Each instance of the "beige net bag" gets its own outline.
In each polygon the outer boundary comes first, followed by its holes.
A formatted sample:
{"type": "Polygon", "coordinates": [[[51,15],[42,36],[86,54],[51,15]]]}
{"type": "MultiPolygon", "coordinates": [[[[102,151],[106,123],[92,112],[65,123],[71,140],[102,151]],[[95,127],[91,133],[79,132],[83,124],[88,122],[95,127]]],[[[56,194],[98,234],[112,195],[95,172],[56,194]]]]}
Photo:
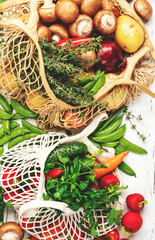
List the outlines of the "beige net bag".
{"type": "MultiPolygon", "coordinates": [[[[69,137],[61,131],[56,133],[52,132],[48,134],[37,136],[36,138],[24,142],[14,147],[4,154],[1,159],[1,172],[0,181],[5,190],[5,194],[4,198],[6,202],[11,200],[13,206],[17,212],[17,216],[22,227],[30,234],[41,240],[56,239],[61,239],[65,240],[70,239],[78,239],[83,240],[94,239],[91,235],[86,233],[82,228],[78,227],[78,224],[84,215],[84,211],[81,207],[77,212],[71,210],[66,203],[53,201],[43,201],[43,193],[46,193],[44,169],[46,159],[51,151],[55,149],[55,147],[61,144],[69,142],[84,142],[88,147],[88,151],[94,154],[97,150],[92,143],[88,140],[87,136],[94,130],[101,120],[105,120],[108,114],[104,113],[97,116],[81,133],[71,137],[69,137]],[[61,211],[61,215],[58,215],[57,210],[61,211]],[[19,181],[12,181],[13,178],[17,179],[19,181]],[[3,178],[6,173],[7,177],[3,178]]],[[[116,224],[109,225],[107,217],[104,213],[104,210],[98,209],[94,213],[94,220],[98,219],[99,223],[97,230],[99,237],[117,227],[116,224]]],[[[114,208],[121,211],[124,207],[124,201],[120,196],[118,200],[114,202],[114,208]]],[[[106,160],[107,154],[110,159],[114,154],[113,148],[109,149],[107,148],[106,152],[103,152],[102,159],[106,160]]],[[[116,169],[113,173],[120,179],[118,170],[116,169]]],[[[85,226],[88,229],[89,224],[86,219],[85,226]]]]}
{"type": "Polygon", "coordinates": [[[130,100],[135,100],[143,90],[154,98],[155,94],[146,88],[152,83],[154,76],[154,72],[155,66],[150,60],[145,63],[147,65],[140,64],[139,62],[146,53],[150,52],[153,59],[155,59],[155,53],[147,32],[145,26],[128,3],[124,0],[112,0],[116,6],[120,9],[121,14],[126,14],[132,17],[143,27],[145,34],[145,40],[141,48],[134,54],[127,58],[127,68],[119,75],[113,79],[98,91],[94,98],[94,104],[87,107],[69,105],[65,102],[57,98],[50,87],[46,78],[42,53],[38,42],[37,31],[37,26],[39,19],[37,9],[44,2],[40,0],[12,0],[0,4],[0,11],[3,11],[3,15],[1,15],[0,26],[1,46],[0,50],[1,54],[0,63],[0,91],[10,97],[21,101],[32,110],[39,114],[39,118],[38,123],[40,123],[44,129],[48,128],[49,129],[55,126],[60,127],[64,127],[68,129],[75,128],[79,128],[85,125],[99,113],[106,110],[115,110],[130,100]],[[108,104],[107,108],[99,106],[96,100],[103,104],[108,104]],[[64,121],[64,113],[69,113],[64,121]],[[74,117],[69,116],[74,113],[74,117]],[[84,114],[85,117],[80,117],[84,114]]]}

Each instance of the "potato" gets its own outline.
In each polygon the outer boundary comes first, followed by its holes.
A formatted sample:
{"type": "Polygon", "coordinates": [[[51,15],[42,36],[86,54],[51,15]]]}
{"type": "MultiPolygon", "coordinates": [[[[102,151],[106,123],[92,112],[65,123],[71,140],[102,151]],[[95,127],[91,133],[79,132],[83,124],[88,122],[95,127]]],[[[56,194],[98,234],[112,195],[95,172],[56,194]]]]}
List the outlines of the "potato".
{"type": "Polygon", "coordinates": [[[9,73],[4,76],[1,76],[0,79],[0,89],[2,89],[8,92],[11,92],[18,93],[20,89],[18,83],[17,79],[13,74],[9,73]]]}
{"type": "Polygon", "coordinates": [[[129,53],[133,53],[137,51],[143,43],[144,41],[144,32],[142,27],[132,18],[126,15],[123,15],[117,18],[117,25],[115,33],[115,40],[118,45],[126,52],[129,53]]]}
{"type": "Polygon", "coordinates": [[[26,103],[29,108],[35,110],[39,110],[44,107],[47,103],[47,98],[41,95],[37,92],[32,92],[27,94],[26,103]]]}
{"type": "Polygon", "coordinates": [[[71,82],[75,83],[79,80],[78,79],[82,80],[87,77],[91,77],[92,75],[92,78],[95,74],[95,71],[92,69],[91,69],[87,72],[83,72],[82,74],[78,73],[76,75],[74,78],[69,78],[69,81],[73,81],[71,82]]]}

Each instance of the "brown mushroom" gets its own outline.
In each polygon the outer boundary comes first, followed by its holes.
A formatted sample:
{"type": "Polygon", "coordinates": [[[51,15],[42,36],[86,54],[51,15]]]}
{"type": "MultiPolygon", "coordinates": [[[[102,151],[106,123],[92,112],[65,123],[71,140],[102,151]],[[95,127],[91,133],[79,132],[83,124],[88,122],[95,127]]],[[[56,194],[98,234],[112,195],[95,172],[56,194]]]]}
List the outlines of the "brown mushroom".
{"type": "Polygon", "coordinates": [[[56,15],[63,21],[61,22],[67,23],[71,23],[75,21],[78,16],[79,12],[79,9],[76,3],[75,3],[71,0],[62,0],[56,3],[56,15]]]}
{"type": "Polygon", "coordinates": [[[116,28],[116,19],[117,21],[116,17],[112,11],[104,10],[102,10],[98,12],[95,16],[93,21],[94,23],[95,28],[101,33],[104,34],[110,34],[114,32],[116,28]]]}
{"type": "Polygon", "coordinates": [[[83,0],[71,0],[74,2],[78,5],[80,5],[82,1],[83,0]]]}
{"type": "Polygon", "coordinates": [[[98,11],[101,9],[101,0],[83,0],[81,4],[81,9],[80,7],[81,13],[91,16],[92,18],[97,12],[98,11]]]}
{"type": "Polygon", "coordinates": [[[50,32],[51,30],[52,36],[52,40],[54,40],[58,42],[59,41],[63,39],[65,39],[69,38],[69,35],[67,29],[64,25],[60,24],[52,24],[49,28],[50,32]]]}
{"type": "Polygon", "coordinates": [[[86,66],[87,69],[92,68],[90,67],[94,66],[96,58],[97,58],[96,52],[92,50],[90,50],[86,52],[81,52],[81,54],[76,56],[78,57],[76,58],[82,59],[80,60],[85,60],[89,61],[87,65],[86,66]]]}
{"type": "Polygon", "coordinates": [[[51,31],[48,29],[49,28],[43,25],[41,25],[38,29],[37,34],[39,39],[44,39],[45,38],[49,41],[47,42],[51,42],[52,38],[52,36],[51,31]]]}
{"type": "Polygon", "coordinates": [[[38,9],[38,13],[41,19],[44,23],[50,23],[56,21],[58,17],[56,15],[55,10],[55,6],[56,6],[53,2],[53,0],[44,0],[44,5],[43,5],[38,9]]]}
{"type": "Polygon", "coordinates": [[[11,239],[12,240],[22,240],[24,236],[24,232],[23,230],[20,226],[20,225],[14,222],[9,222],[2,224],[0,227],[0,240],[7,240],[11,239]]]}
{"type": "Polygon", "coordinates": [[[92,18],[86,15],[82,14],[80,15],[79,15],[75,22],[71,24],[70,24],[69,28],[69,32],[72,37],[86,37],[90,35],[93,29],[93,20],[91,19],[92,18]]]}
{"type": "Polygon", "coordinates": [[[145,0],[136,0],[134,4],[134,8],[135,10],[140,16],[141,17],[145,20],[149,20],[152,15],[153,11],[151,4],[147,1],[145,0]]]}
{"type": "Polygon", "coordinates": [[[114,4],[111,0],[102,0],[102,9],[105,10],[113,11],[116,17],[118,17],[120,15],[120,11],[114,4]]]}

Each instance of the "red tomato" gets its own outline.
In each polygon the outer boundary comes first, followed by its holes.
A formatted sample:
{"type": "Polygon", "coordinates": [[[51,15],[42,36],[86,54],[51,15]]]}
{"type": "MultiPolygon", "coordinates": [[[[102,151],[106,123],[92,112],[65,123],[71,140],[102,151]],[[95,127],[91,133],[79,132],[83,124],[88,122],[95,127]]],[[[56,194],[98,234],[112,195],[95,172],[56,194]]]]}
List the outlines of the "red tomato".
{"type": "Polygon", "coordinates": [[[133,233],[138,232],[141,227],[143,223],[143,220],[140,214],[141,213],[135,212],[130,211],[126,213],[123,217],[121,222],[125,229],[130,232],[133,233]]]}
{"type": "Polygon", "coordinates": [[[19,182],[21,179],[18,173],[17,174],[17,169],[15,168],[9,168],[5,170],[2,176],[2,180],[3,186],[4,186],[8,189],[10,189],[10,185],[14,185],[11,187],[13,187],[17,186],[15,184],[19,182]]]}
{"type": "Polygon", "coordinates": [[[27,229],[32,230],[34,226],[34,222],[32,221],[30,221],[30,219],[25,217],[23,218],[22,219],[22,224],[21,224],[23,228],[27,229]]]}
{"type": "Polygon", "coordinates": [[[119,236],[120,238],[119,233],[117,230],[118,229],[115,229],[110,232],[108,232],[105,236],[104,234],[104,239],[111,238],[108,240],[119,240],[119,236]]]}
{"type": "Polygon", "coordinates": [[[60,176],[63,172],[63,170],[59,169],[51,169],[50,172],[49,171],[46,175],[45,173],[45,180],[49,179],[50,177],[55,178],[60,176]]]}
{"type": "Polygon", "coordinates": [[[73,238],[71,239],[76,240],[84,240],[82,239],[86,236],[85,235],[83,231],[79,231],[79,230],[77,227],[75,233],[72,228],[71,231],[71,235],[73,238]]]}
{"type": "Polygon", "coordinates": [[[14,191],[10,191],[6,193],[4,193],[4,197],[5,201],[9,201],[13,202],[19,199],[20,197],[20,190],[16,190],[14,191]]]}
{"type": "Polygon", "coordinates": [[[34,188],[38,188],[39,184],[40,176],[40,172],[39,174],[38,172],[37,177],[33,177],[35,176],[31,177],[31,178],[30,182],[34,188]]]}
{"type": "Polygon", "coordinates": [[[117,178],[118,177],[112,174],[109,174],[104,176],[99,180],[99,185],[101,189],[102,187],[102,189],[106,187],[109,187],[112,183],[113,186],[117,184],[118,183],[120,183],[119,179],[117,178]]]}
{"type": "Polygon", "coordinates": [[[79,113],[72,110],[73,111],[69,110],[71,111],[66,110],[63,116],[64,126],[67,128],[79,128],[85,125],[87,122],[89,118],[89,115],[85,113],[85,117],[80,116],[79,113]]]}
{"type": "Polygon", "coordinates": [[[145,200],[143,196],[141,194],[137,193],[133,193],[133,194],[128,195],[126,199],[126,201],[127,205],[130,210],[138,212],[142,210],[144,207],[145,200]]]}
{"type": "Polygon", "coordinates": [[[97,184],[93,184],[91,187],[95,189],[100,189],[98,185],[97,184]]]}

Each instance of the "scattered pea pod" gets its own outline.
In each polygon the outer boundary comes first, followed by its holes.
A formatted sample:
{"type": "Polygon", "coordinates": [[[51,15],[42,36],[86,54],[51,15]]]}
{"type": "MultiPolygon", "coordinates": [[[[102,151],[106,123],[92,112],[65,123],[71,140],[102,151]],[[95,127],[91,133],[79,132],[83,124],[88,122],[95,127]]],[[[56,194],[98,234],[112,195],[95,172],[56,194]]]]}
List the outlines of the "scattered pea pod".
{"type": "Polygon", "coordinates": [[[16,110],[16,112],[20,114],[29,118],[29,117],[32,118],[36,117],[38,115],[29,109],[23,106],[21,103],[14,99],[11,99],[11,104],[14,110],[16,110]]]}
{"type": "MultiPolygon", "coordinates": [[[[13,129],[20,126],[20,124],[16,122],[12,121],[14,122],[11,122],[10,130],[11,129],[13,129]]],[[[0,128],[0,139],[5,133],[3,126],[0,128]]]]}
{"type": "Polygon", "coordinates": [[[1,93],[0,95],[0,104],[5,111],[9,113],[13,112],[12,111],[12,108],[11,107],[5,98],[1,93]]]}
{"type": "Polygon", "coordinates": [[[124,124],[124,125],[120,127],[120,128],[109,134],[103,136],[97,137],[92,137],[93,140],[99,143],[111,142],[119,139],[123,136],[126,130],[126,124],[124,124]]]}
{"type": "Polygon", "coordinates": [[[10,120],[2,120],[2,122],[3,128],[5,133],[10,134],[11,123],[10,120]]]}
{"type": "Polygon", "coordinates": [[[36,127],[28,122],[24,120],[22,120],[22,126],[27,128],[28,129],[33,133],[42,134],[46,134],[48,133],[43,130],[36,127]]]}
{"type": "Polygon", "coordinates": [[[101,131],[96,132],[94,135],[95,137],[99,137],[110,133],[114,131],[119,127],[122,122],[123,118],[123,114],[122,116],[118,118],[114,121],[111,123],[105,128],[101,131]]]}
{"type": "Polygon", "coordinates": [[[0,146],[1,146],[9,141],[14,138],[20,135],[30,132],[27,128],[23,127],[19,127],[19,128],[11,130],[10,134],[8,135],[3,136],[0,140],[0,146]]]}
{"type": "Polygon", "coordinates": [[[7,112],[0,108],[0,118],[3,119],[7,120],[11,118],[13,116],[9,113],[7,113],[7,112]]]}
{"type": "Polygon", "coordinates": [[[23,119],[27,118],[27,117],[22,115],[18,113],[15,113],[11,118],[12,120],[23,119]]]}
{"type": "Polygon", "coordinates": [[[102,148],[103,147],[107,147],[112,148],[116,146],[117,146],[118,142],[119,141],[114,141],[112,142],[102,143],[100,144],[102,148]]]}
{"type": "Polygon", "coordinates": [[[26,140],[28,140],[37,136],[39,134],[35,133],[27,133],[27,134],[20,136],[17,137],[11,140],[8,145],[8,149],[9,149],[18,144],[26,140]]]}
{"type": "Polygon", "coordinates": [[[120,146],[129,151],[140,154],[145,154],[148,152],[146,150],[132,143],[123,137],[121,139],[120,137],[119,144],[120,146]]]}
{"type": "Polygon", "coordinates": [[[4,151],[4,147],[2,147],[4,146],[0,147],[0,157],[2,155],[4,151]]]}
{"type": "Polygon", "coordinates": [[[118,144],[115,148],[115,153],[117,154],[127,151],[119,145],[118,144]]]}

